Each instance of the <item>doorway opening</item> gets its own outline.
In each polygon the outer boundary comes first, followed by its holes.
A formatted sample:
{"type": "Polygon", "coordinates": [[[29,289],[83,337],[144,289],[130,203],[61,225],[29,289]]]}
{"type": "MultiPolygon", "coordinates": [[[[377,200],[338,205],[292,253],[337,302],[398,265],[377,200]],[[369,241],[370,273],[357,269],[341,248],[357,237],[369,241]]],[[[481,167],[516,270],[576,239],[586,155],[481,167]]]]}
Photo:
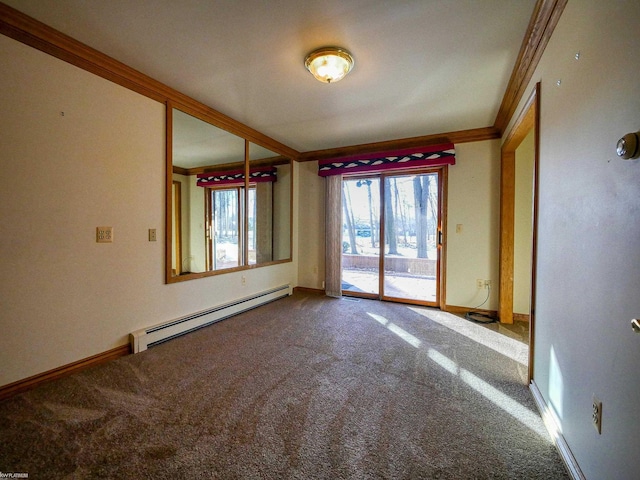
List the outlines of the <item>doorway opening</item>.
{"type": "Polygon", "coordinates": [[[439,307],[441,270],[443,193],[444,183],[444,167],[412,172],[397,172],[345,177],[342,182],[342,293],[347,295],[439,307]]]}
{"type": "Polygon", "coordinates": [[[540,83],[538,83],[527,100],[520,115],[516,119],[512,128],[506,137],[501,153],[500,244],[500,280],[499,313],[500,322],[504,324],[514,324],[514,318],[529,320],[529,354],[528,377],[529,383],[533,377],[533,368],[535,329],[536,262],[537,242],[538,188],[539,154],[538,133],[540,129],[540,83]],[[521,154],[519,148],[529,143],[529,153],[521,154]],[[528,183],[528,189],[523,187],[523,183],[528,183]],[[523,296],[528,297],[523,304],[523,296]],[[524,308],[527,312],[521,313],[524,308]]]}

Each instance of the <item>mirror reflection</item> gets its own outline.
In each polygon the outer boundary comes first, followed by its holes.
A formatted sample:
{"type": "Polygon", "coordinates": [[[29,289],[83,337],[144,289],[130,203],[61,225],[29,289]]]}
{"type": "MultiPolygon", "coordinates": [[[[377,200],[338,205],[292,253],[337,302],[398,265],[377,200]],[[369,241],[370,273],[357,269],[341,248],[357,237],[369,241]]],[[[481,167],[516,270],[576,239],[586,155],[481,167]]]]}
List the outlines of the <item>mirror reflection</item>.
{"type": "Polygon", "coordinates": [[[167,280],[172,281],[196,278],[221,271],[265,264],[291,259],[291,160],[184,112],[174,108],[172,112],[171,185],[167,207],[170,212],[171,230],[167,235],[168,269],[167,280]]]}
{"type": "Polygon", "coordinates": [[[251,178],[250,183],[248,208],[247,212],[249,232],[249,264],[258,264],[290,258],[291,179],[291,161],[251,142],[249,148],[250,172],[251,178]]]}
{"type": "MultiPolygon", "coordinates": [[[[198,184],[198,175],[206,170],[224,169],[226,165],[235,165],[241,172],[244,164],[245,143],[243,139],[177,109],[173,109],[173,190],[172,194],[174,213],[173,218],[172,239],[174,247],[172,251],[172,271],[174,275],[205,272],[216,268],[216,262],[211,254],[212,232],[210,223],[207,218],[207,207],[212,188],[198,184]]],[[[223,225],[230,230],[224,232],[224,238],[237,245],[239,240],[236,234],[235,240],[231,235],[231,229],[239,227],[239,214],[237,214],[234,225],[223,225]]],[[[231,245],[229,248],[230,256],[223,266],[227,267],[240,265],[241,260],[236,247],[234,264],[231,245]]]]}

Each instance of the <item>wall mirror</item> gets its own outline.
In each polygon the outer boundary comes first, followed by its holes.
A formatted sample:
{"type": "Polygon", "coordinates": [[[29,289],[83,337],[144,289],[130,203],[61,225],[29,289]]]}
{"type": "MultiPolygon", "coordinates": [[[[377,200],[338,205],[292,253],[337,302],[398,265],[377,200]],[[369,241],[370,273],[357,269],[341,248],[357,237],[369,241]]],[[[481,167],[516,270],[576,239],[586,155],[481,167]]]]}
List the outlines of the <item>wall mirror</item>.
{"type": "Polygon", "coordinates": [[[170,283],[291,260],[292,164],[290,159],[214,125],[205,119],[168,105],[167,124],[167,193],[166,280],[170,283]]]}

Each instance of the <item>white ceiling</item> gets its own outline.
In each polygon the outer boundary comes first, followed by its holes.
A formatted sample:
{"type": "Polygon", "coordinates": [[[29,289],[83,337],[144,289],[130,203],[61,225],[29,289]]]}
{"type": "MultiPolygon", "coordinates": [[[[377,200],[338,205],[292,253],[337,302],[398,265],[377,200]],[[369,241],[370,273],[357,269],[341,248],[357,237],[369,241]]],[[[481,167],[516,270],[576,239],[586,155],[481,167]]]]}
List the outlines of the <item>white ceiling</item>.
{"type": "Polygon", "coordinates": [[[26,14],[301,152],[493,126],[536,1],[530,0],[212,0],[0,0],[26,14]],[[312,50],[325,45],[340,45],[350,50],[356,60],[354,70],[343,80],[334,84],[321,84],[304,69],[304,56],[312,50]]]}

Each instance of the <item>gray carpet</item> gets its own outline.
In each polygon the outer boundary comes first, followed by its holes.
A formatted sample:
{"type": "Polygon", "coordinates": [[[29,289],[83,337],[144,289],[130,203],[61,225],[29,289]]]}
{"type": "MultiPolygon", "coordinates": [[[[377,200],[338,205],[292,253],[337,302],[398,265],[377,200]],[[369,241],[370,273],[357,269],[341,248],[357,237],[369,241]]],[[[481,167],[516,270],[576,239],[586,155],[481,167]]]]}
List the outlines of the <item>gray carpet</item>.
{"type": "Polygon", "coordinates": [[[465,320],[432,310],[367,300],[332,299],[307,292],[293,295],[158,346],[58,380],[0,402],[0,472],[28,472],[30,479],[92,478],[357,479],[554,479],[569,478],[558,454],[545,432],[530,393],[522,378],[526,367],[511,358],[510,345],[490,330],[480,342],[466,336],[465,320]]]}

